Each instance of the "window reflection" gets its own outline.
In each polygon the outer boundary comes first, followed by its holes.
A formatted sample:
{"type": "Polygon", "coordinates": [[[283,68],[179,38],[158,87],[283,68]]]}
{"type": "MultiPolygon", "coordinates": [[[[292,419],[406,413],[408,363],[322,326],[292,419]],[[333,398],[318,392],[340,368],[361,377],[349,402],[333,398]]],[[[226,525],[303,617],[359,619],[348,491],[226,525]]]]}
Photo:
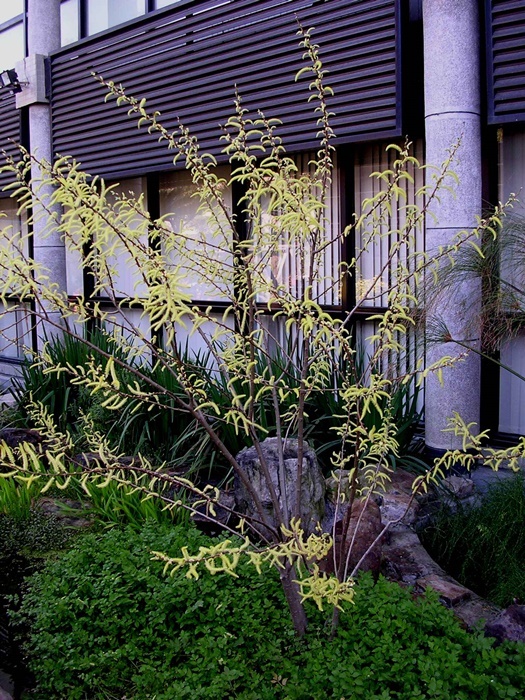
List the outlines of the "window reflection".
{"type": "Polygon", "coordinates": [[[24,58],[25,54],[25,41],[23,25],[24,24],[20,23],[0,32],[0,70],[13,69],[16,63],[24,58]]]}
{"type": "Polygon", "coordinates": [[[158,9],[174,4],[180,0],[156,0],[156,9],[158,9]]]}
{"type": "MultiPolygon", "coordinates": [[[[129,252],[121,242],[116,242],[113,250],[107,261],[112,271],[112,283],[108,286],[107,293],[101,295],[110,298],[112,288],[117,297],[127,297],[139,294],[140,290],[137,285],[140,281],[141,275],[136,263],[129,252]]],[[[79,223],[74,216],[70,223],[66,240],[67,292],[71,295],[81,295],[83,291],[82,255],[79,250],[78,228],[79,223]]],[[[113,206],[121,198],[131,198],[137,200],[143,195],[143,208],[147,209],[146,192],[146,179],[141,177],[123,180],[114,186],[113,193],[108,196],[109,201],[113,206]]],[[[137,235],[143,244],[147,245],[148,233],[148,223],[146,219],[138,214],[135,218],[129,221],[129,209],[124,204],[121,208],[115,207],[117,225],[119,220],[119,211],[123,218],[123,227],[127,227],[132,231],[137,231],[137,235]]],[[[97,281],[105,281],[104,276],[97,281]]]]}
{"type": "MultiPolygon", "coordinates": [[[[193,196],[195,189],[191,175],[188,171],[179,171],[161,176],[160,183],[160,214],[165,216],[164,227],[169,232],[163,241],[163,249],[168,260],[185,280],[185,291],[190,294],[193,300],[211,302],[229,300],[232,292],[228,281],[232,279],[233,262],[231,256],[231,229],[224,217],[224,213],[217,208],[201,208],[199,199],[193,196]],[[222,274],[217,274],[217,270],[222,270],[222,274]]],[[[232,207],[231,190],[226,183],[231,171],[228,166],[218,166],[215,170],[216,175],[223,180],[223,195],[226,208],[231,211],[232,207]]]]}
{"type": "MultiPolygon", "coordinates": [[[[0,374],[4,380],[9,370],[2,362],[2,358],[24,358],[24,347],[30,345],[30,322],[29,307],[22,303],[17,302],[13,300],[0,305],[0,374]]],[[[10,258],[15,259],[28,254],[28,234],[26,218],[19,216],[15,202],[11,199],[0,199],[0,228],[5,234],[0,245],[4,251],[10,258]]]]}
{"type": "Polygon", "coordinates": [[[5,0],[0,3],[0,24],[5,22],[16,17],[24,12],[24,4],[23,0],[5,0]]]}
{"type": "Polygon", "coordinates": [[[61,45],[64,46],[75,42],[79,40],[79,0],[66,0],[61,3],[60,11],[61,33],[61,45]]]}
{"type": "Polygon", "coordinates": [[[92,35],[108,28],[138,17],[146,13],[146,0],[126,0],[126,3],[121,0],[88,0],[87,6],[88,16],[88,34],[92,35]]]}

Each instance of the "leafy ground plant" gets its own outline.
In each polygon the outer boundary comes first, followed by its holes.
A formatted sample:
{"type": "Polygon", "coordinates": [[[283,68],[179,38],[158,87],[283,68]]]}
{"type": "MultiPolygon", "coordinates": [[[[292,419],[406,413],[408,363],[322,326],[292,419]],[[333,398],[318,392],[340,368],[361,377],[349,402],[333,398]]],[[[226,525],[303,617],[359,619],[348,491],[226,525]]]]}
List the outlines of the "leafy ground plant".
{"type": "Polygon", "coordinates": [[[5,477],[0,480],[0,560],[3,566],[9,566],[9,558],[13,555],[40,556],[44,553],[62,549],[71,538],[72,531],[67,529],[55,515],[43,512],[38,506],[38,499],[40,495],[41,485],[38,481],[25,483],[13,478],[5,477]]]}
{"type": "MultiPolygon", "coordinates": [[[[80,412],[91,416],[97,425],[110,432],[116,416],[102,407],[98,396],[92,395],[82,386],[74,383],[74,373],[70,368],[87,367],[95,361],[103,372],[106,364],[105,355],[110,355],[123,364],[133,364],[133,359],[124,347],[114,343],[111,335],[102,328],[88,329],[84,326],[78,339],[67,334],[53,335],[45,340],[45,351],[38,357],[31,356],[22,364],[20,377],[15,379],[11,390],[16,402],[16,410],[11,413],[12,421],[19,425],[26,425],[28,421],[28,408],[35,402],[43,404],[59,429],[69,429],[73,434],[78,426],[80,412]]],[[[125,380],[125,372],[119,364],[118,370],[121,380],[125,380]]]]}
{"type": "Polygon", "coordinates": [[[75,533],[72,529],[64,526],[60,519],[36,508],[31,510],[27,517],[23,519],[14,518],[8,515],[0,515],[0,541],[2,549],[0,559],[14,555],[22,555],[30,557],[40,557],[44,554],[62,549],[70,542],[75,533]]]}
{"type": "Polygon", "coordinates": [[[522,474],[511,477],[492,486],[482,502],[473,507],[458,506],[454,511],[443,510],[434,524],[422,533],[423,541],[437,561],[448,571],[465,585],[498,605],[505,607],[517,599],[521,602],[525,601],[525,482],[522,474]]]}
{"type": "Polygon", "coordinates": [[[311,630],[299,641],[285,610],[283,592],[276,574],[261,578],[247,564],[240,564],[241,578],[206,574],[193,583],[179,570],[169,586],[160,575],[161,563],[151,560],[150,551],[158,549],[174,554],[182,547],[210,546],[209,540],[192,528],[149,526],[140,531],[131,528],[84,536],[66,553],[33,577],[17,619],[32,626],[27,648],[38,685],[31,695],[36,699],[99,700],[126,696],[130,700],[223,700],[228,697],[243,700],[313,700],[351,698],[371,700],[469,700],[522,697],[525,690],[525,652],[522,646],[504,645],[494,649],[491,640],[462,630],[450,611],[439,604],[434,593],[414,599],[408,591],[381,578],[375,586],[370,576],[361,577],[356,587],[354,605],[345,606],[336,637],[329,641],[323,631],[330,617],[310,608],[311,630]]]}

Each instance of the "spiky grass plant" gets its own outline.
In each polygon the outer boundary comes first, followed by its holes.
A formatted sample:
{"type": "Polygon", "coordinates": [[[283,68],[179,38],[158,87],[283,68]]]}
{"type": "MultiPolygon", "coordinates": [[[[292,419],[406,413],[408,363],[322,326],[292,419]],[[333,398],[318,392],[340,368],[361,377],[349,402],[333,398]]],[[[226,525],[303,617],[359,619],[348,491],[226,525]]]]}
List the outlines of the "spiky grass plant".
{"type": "Polygon", "coordinates": [[[462,583],[498,605],[506,607],[516,599],[520,602],[525,602],[525,481],[521,473],[492,485],[482,502],[474,506],[459,506],[452,511],[445,509],[441,512],[433,525],[423,532],[423,540],[439,563],[462,583]]]}

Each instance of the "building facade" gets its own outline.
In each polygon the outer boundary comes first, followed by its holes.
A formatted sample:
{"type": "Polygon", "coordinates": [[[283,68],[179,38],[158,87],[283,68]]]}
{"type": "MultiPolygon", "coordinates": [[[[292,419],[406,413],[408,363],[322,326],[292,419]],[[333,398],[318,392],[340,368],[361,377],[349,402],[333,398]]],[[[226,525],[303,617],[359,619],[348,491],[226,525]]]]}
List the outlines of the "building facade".
{"type": "MultiPolygon", "coordinates": [[[[429,252],[450,241],[459,230],[472,227],[485,208],[525,186],[525,6],[518,0],[180,0],[13,0],[0,13],[0,70],[16,69],[21,91],[0,88],[0,147],[15,155],[17,142],[49,160],[56,154],[75,156],[86,171],[120,183],[123,190],[145,195],[152,217],[174,211],[191,223],[197,216],[186,171],[175,167],[167,151],[112,104],[104,102],[104,92],[92,73],[121,84],[161,113],[165,127],[175,129],[179,119],[199,136],[202,148],[222,159],[219,127],[231,115],[235,88],[241,93],[244,106],[282,119],[281,136],[300,167],[308,168],[309,154],[316,144],[316,122],[305,96],[305,84],[293,79],[302,64],[297,35],[297,20],[314,31],[335,97],[330,101],[337,154],[337,169],[329,202],[330,225],[335,232],[348,224],[363,198],[373,193],[372,172],[389,166],[385,145],[411,138],[417,158],[437,165],[444,161],[452,144],[461,140],[454,168],[459,178],[454,194],[445,193],[413,245],[429,252]]],[[[432,451],[455,446],[453,436],[442,431],[453,410],[503,439],[525,433],[525,383],[506,369],[485,361],[473,351],[444,378],[444,386],[430,377],[425,388],[426,443],[432,451]]],[[[53,279],[73,297],[86,293],[86,282],[58,239],[44,238],[37,222],[32,229],[32,255],[50,269],[53,279]]],[[[336,315],[358,304],[357,329],[363,340],[374,330],[370,317],[384,309],[385,295],[359,300],[359,278],[323,296],[323,306],[336,315]]],[[[39,340],[31,335],[31,310],[18,307],[2,317],[4,338],[0,353],[0,371],[7,376],[21,360],[21,339],[36,344],[39,340]]],[[[454,299],[442,302],[441,314],[459,339],[483,305],[483,290],[479,279],[462,284],[454,299]]],[[[518,331],[498,348],[501,362],[518,374],[525,374],[525,336],[518,331]]],[[[363,257],[359,274],[366,279],[382,270],[382,247],[376,244],[363,257]]],[[[7,192],[0,193],[0,209],[14,226],[24,227],[7,192]]],[[[446,344],[427,348],[428,360],[455,352],[446,344]]],[[[325,261],[327,273],[354,250],[342,250],[325,261]]],[[[195,302],[221,305],[202,290],[195,290],[195,302]]],[[[413,196],[423,182],[417,181],[408,196],[413,196]]],[[[514,211],[525,215],[525,205],[517,204],[514,211]]],[[[479,351],[479,338],[469,339],[479,351]]],[[[127,275],[122,271],[124,295],[127,275]]],[[[281,264],[294,266],[292,258],[281,264]]]]}

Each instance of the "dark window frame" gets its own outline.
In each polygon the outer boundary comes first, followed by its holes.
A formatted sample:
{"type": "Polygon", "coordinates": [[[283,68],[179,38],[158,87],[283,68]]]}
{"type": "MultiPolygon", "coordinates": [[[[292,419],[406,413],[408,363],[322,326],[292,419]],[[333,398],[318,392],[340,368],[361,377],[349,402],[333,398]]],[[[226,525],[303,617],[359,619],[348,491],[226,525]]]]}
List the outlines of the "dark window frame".
{"type": "MultiPolygon", "coordinates": [[[[340,225],[342,231],[353,222],[354,200],[354,194],[353,187],[348,188],[347,183],[353,183],[353,176],[354,164],[353,158],[344,157],[343,162],[338,164],[339,177],[340,225]]],[[[145,179],[145,190],[147,194],[147,209],[152,219],[159,218],[161,214],[160,207],[159,173],[154,171],[141,176],[133,175],[145,179]]],[[[341,291],[341,304],[336,306],[322,305],[322,309],[337,318],[343,319],[348,308],[347,299],[355,300],[355,286],[352,278],[346,275],[341,291]]],[[[91,302],[96,303],[102,308],[115,308],[115,304],[109,297],[99,296],[92,296],[93,280],[89,270],[84,270],[83,277],[84,297],[91,302]]],[[[232,194],[232,203],[233,211],[237,216],[239,236],[242,240],[246,233],[242,217],[242,208],[238,205],[245,191],[235,182],[232,194]]],[[[217,301],[195,300],[191,303],[198,308],[211,309],[212,313],[223,313],[231,304],[227,301],[217,301]]],[[[355,241],[351,235],[348,240],[342,240],[341,261],[347,261],[355,255],[355,241]]],[[[140,304],[135,303],[131,305],[122,297],[114,300],[124,309],[138,309],[142,308],[140,304]]],[[[378,308],[364,309],[357,314],[358,320],[366,319],[370,315],[380,312],[378,308]]],[[[72,303],[78,298],[74,295],[70,295],[69,298],[72,303]]],[[[264,315],[272,315],[272,310],[264,311],[264,315]]],[[[352,153],[347,147],[341,147],[344,151],[352,153]]],[[[122,181],[128,178],[117,178],[122,181]]]]}

